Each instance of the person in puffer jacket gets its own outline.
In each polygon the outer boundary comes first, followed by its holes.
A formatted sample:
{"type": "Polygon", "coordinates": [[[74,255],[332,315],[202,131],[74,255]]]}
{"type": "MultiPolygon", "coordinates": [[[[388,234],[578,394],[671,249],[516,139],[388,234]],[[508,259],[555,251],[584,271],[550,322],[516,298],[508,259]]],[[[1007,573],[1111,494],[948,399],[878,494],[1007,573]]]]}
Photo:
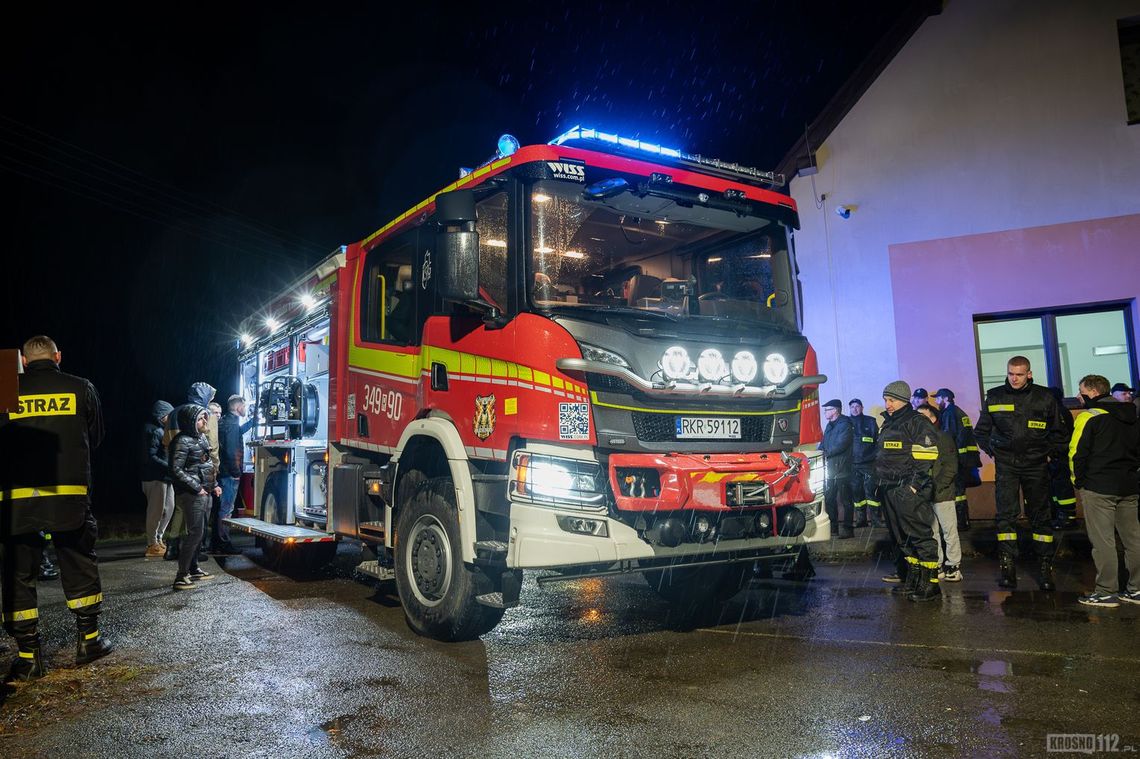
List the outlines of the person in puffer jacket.
{"type": "Polygon", "coordinates": [[[143,491],[147,500],[146,519],[147,548],[145,558],[161,558],[165,552],[166,546],[162,538],[174,511],[174,499],[166,448],[163,444],[164,430],[173,406],[168,402],[160,400],[154,403],[150,418],[143,428],[139,463],[143,491]]]}
{"type": "Polygon", "coordinates": [[[170,444],[169,463],[176,493],[176,501],[184,516],[187,531],[179,546],[178,572],[173,586],[175,590],[194,589],[198,582],[209,579],[213,576],[198,567],[198,551],[204,535],[205,515],[210,506],[211,494],[220,495],[221,489],[217,485],[217,468],[210,454],[210,446],[206,434],[211,414],[207,408],[194,404],[187,404],[177,409],[177,419],[180,431],[170,444]]]}

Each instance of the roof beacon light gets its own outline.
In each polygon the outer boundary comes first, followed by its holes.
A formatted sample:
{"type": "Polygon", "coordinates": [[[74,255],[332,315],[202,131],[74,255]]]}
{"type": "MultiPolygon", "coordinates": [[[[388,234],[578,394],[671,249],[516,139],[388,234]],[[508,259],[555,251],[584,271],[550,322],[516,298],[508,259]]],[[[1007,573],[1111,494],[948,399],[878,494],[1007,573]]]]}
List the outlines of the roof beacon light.
{"type": "Polygon", "coordinates": [[[497,146],[497,157],[500,158],[512,155],[519,149],[520,145],[519,141],[513,136],[509,134],[504,134],[498,139],[497,146]]]}
{"type": "Polygon", "coordinates": [[[600,143],[626,151],[634,151],[700,165],[726,172],[772,186],[783,186],[785,182],[783,175],[716,159],[685,153],[677,149],[605,132],[592,128],[583,127],[579,125],[554,138],[549,144],[558,146],[571,142],[589,142],[600,143]]]}

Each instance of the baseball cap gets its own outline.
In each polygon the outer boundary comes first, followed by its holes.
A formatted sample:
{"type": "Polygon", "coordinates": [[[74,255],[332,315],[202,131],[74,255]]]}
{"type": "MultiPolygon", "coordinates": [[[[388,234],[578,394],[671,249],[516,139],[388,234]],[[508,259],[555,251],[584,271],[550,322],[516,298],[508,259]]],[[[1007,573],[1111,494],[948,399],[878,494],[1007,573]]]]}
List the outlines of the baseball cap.
{"type": "Polygon", "coordinates": [[[912,397],[921,397],[923,398],[928,397],[927,389],[920,387],[914,389],[912,397]]]}
{"type": "Polygon", "coordinates": [[[840,410],[842,409],[842,402],[838,399],[832,399],[823,404],[823,407],[833,407],[840,410]]]}
{"type": "Polygon", "coordinates": [[[860,398],[853,398],[849,401],[849,405],[851,404],[855,404],[864,405],[860,398]]]}

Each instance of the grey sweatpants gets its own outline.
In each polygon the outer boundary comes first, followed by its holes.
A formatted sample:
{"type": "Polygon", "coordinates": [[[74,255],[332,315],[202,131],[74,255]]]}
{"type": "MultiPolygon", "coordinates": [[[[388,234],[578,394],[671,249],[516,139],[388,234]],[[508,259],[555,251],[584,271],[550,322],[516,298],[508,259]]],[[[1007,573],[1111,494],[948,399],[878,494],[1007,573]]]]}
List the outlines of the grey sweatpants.
{"type": "Polygon", "coordinates": [[[1115,534],[1119,534],[1125,553],[1125,564],[1129,574],[1128,591],[1140,590],[1140,525],[1137,514],[1138,496],[1113,496],[1082,489],[1078,491],[1084,510],[1086,530],[1092,546],[1092,553],[1096,569],[1096,592],[1116,595],[1120,590],[1115,534]]]}
{"type": "Polygon", "coordinates": [[[933,503],[934,519],[933,530],[938,552],[938,558],[939,566],[960,566],[962,557],[960,542],[957,526],[957,514],[954,500],[933,503]]]}
{"type": "Polygon", "coordinates": [[[147,501],[145,525],[148,547],[160,543],[174,510],[174,492],[172,484],[162,481],[143,481],[141,486],[147,501]]]}

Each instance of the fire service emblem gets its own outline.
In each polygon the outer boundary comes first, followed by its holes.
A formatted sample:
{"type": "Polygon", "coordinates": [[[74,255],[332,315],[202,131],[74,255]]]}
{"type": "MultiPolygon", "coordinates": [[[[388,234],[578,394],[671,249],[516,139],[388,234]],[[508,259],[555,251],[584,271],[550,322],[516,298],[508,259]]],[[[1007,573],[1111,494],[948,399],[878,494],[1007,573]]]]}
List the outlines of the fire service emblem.
{"type": "Polygon", "coordinates": [[[495,407],[495,394],[485,396],[475,396],[474,434],[481,440],[486,440],[493,432],[496,424],[495,407]]]}

